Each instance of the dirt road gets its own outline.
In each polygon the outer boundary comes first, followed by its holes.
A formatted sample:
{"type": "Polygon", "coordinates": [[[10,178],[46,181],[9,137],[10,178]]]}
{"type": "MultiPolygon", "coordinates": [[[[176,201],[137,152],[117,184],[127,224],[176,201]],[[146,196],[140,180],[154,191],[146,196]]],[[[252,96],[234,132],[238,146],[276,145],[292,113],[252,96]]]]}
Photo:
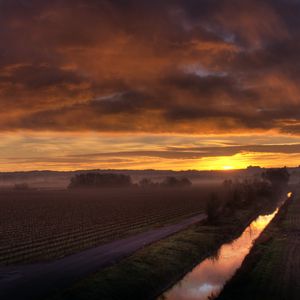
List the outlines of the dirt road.
{"type": "Polygon", "coordinates": [[[13,300],[27,300],[42,299],[56,290],[68,287],[73,283],[87,276],[100,270],[104,267],[108,266],[133,253],[143,247],[171,235],[205,219],[205,215],[201,214],[185,220],[179,223],[152,230],[127,238],[119,240],[76,254],[51,262],[20,266],[4,267],[0,267],[0,299],[13,300]]]}

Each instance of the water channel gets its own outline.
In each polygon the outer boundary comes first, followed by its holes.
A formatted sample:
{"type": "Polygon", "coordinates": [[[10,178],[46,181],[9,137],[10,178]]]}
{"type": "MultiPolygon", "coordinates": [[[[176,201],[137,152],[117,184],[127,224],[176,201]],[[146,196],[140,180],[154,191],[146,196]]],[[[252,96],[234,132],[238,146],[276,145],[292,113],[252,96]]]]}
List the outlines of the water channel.
{"type": "MultiPolygon", "coordinates": [[[[213,295],[215,296],[219,294],[225,284],[234,274],[241,265],[246,255],[248,254],[252,247],[254,242],[274,217],[278,211],[278,208],[274,213],[267,215],[261,215],[247,227],[239,238],[228,244],[222,245],[218,252],[218,256],[207,258],[198,265],[179,282],[161,296],[158,299],[171,300],[206,300],[213,295]]],[[[290,197],[291,193],[287,195],[290,197]]]]}

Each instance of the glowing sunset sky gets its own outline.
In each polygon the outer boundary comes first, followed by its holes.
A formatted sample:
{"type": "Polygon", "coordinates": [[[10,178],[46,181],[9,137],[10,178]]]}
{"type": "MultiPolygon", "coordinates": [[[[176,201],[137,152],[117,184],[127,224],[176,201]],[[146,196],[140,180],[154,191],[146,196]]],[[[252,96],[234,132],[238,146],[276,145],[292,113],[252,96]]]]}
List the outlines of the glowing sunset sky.
{"type": "Polygon", "coordinates": [[[0,171],[43,169],[64,170],[96,168],[143,169],[219,169],[242,168],[249,165],[274,166],[298,166],[300,162],[300,1],[291,0],[74,0],[0,0],[0,171]]]}

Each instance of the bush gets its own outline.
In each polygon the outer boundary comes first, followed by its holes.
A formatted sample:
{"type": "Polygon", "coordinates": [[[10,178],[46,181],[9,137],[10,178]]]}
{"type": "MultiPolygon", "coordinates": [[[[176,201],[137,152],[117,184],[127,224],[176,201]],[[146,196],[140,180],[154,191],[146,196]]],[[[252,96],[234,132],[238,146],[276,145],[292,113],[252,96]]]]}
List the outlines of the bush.
{"type": "Polygon", "coordinates": [[[71,180],[69,187],[70,189],[77,188],[93,188],[122,187],[128,187],[132,186],[132,181],[130,176],[121,174],[111,174],[91,173],[87,173],[83,174],[78,174],[74,176],[71,180]]]}
{"type": "Polygon", "coordinates": [[[209,223],[215,223],[218,218],[219,214],[221,210],[221,205],[220,201],[218,197],[215,193],[212,193],[209,200],[206,203],[205,212],[207,216],[207,219],[209,223]]]}
{"type": "Polygon", "coordinates": [[[187,178],[182,178],[170,177],[166,177],[160,185],[162,186],[160,187],[188,187],[192,185],[191,181],[187,178]]]}
{"type": "Polygon", "coordinates": [[[290,175],[286,167],[285,168],[277,169],[270,169],[263,173],[262,175],[263,179],[267,180],[271,183],[272,187],[272,188],[279,189],[287,185],[289,181],[290,175]]]}
{"type": "Polygon", "coordinates": [[[143,179],[139,181],[139,186],[143,188],[147,188],[156,187],[159,185],[151,180],[152,179],[147,178],[143,178],[143,179]]]}

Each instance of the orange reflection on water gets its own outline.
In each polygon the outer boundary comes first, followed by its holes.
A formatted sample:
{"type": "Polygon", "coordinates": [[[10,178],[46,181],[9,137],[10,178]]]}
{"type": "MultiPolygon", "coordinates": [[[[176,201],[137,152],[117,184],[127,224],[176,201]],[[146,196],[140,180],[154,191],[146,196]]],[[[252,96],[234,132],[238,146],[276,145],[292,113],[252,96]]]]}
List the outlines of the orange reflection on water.
{"type": "Polygon", "coordinates": [[[245,257],[249,252],[255,240],[274,217],[278,210],[277,210],[272,214],[264,216],[260,216],[257,220],[252,222],[245,230],[241,236],[230,244],[224,244],[220,249],[217,257],[209,258],[203,261],[188,274],[177,284],[163,295],[160,299],[175,300],[205,300],[213,294],[216,295],[220,292],[225,282],[229,280],[241,265],[245,257]]]}

